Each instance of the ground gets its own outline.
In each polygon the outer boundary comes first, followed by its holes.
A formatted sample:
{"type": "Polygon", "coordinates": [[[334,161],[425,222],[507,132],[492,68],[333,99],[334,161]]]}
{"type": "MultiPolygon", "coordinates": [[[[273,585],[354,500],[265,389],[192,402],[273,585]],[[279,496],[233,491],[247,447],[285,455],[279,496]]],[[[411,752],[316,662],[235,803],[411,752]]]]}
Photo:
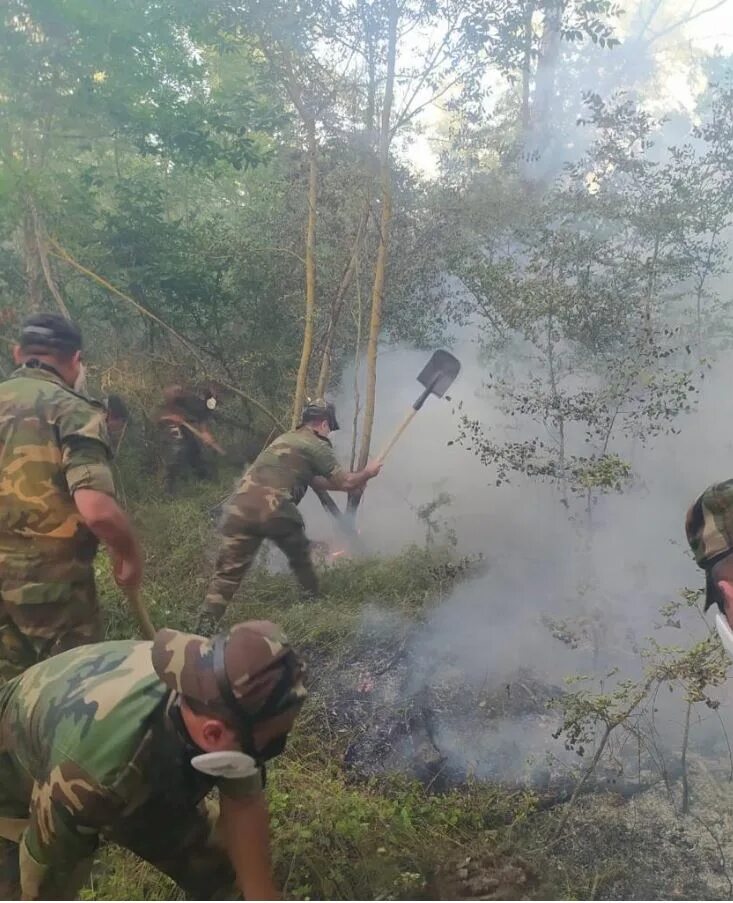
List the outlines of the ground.
{"type": "MultiPolygon", "coordinates": [[[[280,622],[307,659],[310,699],[284,757],[271,768],[269,787],[276,871],[288,897],[299,899],[730,899],[732,888],[725,863],[732,850],[733,788],[709,761],[694,760],[690,767],[692,809],[684,818],[678,814],[680,789],[671,774],[669,790],[653,779],[623,786],[601,770],[557,837],[555,831],[577,779],[577,771],[558,771],[543,761],[526,764],[521,737],[550,737],[556,724],[546,704],[560,689],[536,680],[530,668],[518,668],[498,685],[466,686],[457,662],[432,667],[427,678],[415,683],[414,635],[432,608],[483,567],[481,561],[456,559],[452,550],[410,548],[390,559],[353,561],[343,557],[323,568],[324,597],[315,603],[301,604],[288,574],[253,573],[228,612],[229,621],[265,616],[280,622]],[[489,768],[478,769],[446,751],[445,742],[460,731],[467,749],[486,746],[489,768]],[[520,727],[513,740],[506,726],[520,727]]],[[[133,506],[136,519],[143,527],[148,563],[145,593],[155,624],[191,628],[210,568],[214,545],[210,509],[219,498],[213,486],[180,500],[149,499],[133,506]]],[[[176,887],[120,849],[108,848],[101,852],[87,899],[176,899],[176,887]]],[[[99,572],[111,636],[129,635],[133,629],[120,594],[110,583],[105,562],[100,560],[99,572]]]]}

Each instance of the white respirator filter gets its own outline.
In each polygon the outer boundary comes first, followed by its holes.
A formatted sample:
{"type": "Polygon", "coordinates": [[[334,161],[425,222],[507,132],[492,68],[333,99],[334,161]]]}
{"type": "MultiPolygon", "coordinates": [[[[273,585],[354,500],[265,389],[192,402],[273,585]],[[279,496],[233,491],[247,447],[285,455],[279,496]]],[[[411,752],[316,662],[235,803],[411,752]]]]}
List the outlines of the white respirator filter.
{"type": "Polygon", "coordinates": [[[208,410],[212,411],[216,409],[217,405],[217,401],[214,396],[210,396],[206,401],[206,406],[208,410]]]}
{"type": "Polygon", "coordinates": [[[726,617],[722,612],[718,611],[716,615],[715,622],[717,631],[723,646],[728,655],[733,659],[733,631],[726,617]]]}
{"type": "Polygon", "coordinates": [[[191,765],[197,770],[203,773],[217,778],[236,779],[248,778],[259,774],[259,769],[254,759],[250,756],[240,751],[218,751],[197,755],[191,759],[191,765]]]}

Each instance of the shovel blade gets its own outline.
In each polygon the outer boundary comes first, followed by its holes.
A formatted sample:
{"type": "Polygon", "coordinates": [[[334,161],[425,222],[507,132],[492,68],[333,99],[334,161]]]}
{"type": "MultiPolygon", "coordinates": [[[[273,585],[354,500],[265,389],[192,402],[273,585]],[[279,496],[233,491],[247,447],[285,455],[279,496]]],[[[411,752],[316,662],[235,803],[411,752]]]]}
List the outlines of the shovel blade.
{"type": "Polygon", "coordinates": [[[445,350],[436,350],[418,377],[419,382],[434,395],[442,397],[454,381],[460,371],[461,365],[457,358],[445,350]]]}

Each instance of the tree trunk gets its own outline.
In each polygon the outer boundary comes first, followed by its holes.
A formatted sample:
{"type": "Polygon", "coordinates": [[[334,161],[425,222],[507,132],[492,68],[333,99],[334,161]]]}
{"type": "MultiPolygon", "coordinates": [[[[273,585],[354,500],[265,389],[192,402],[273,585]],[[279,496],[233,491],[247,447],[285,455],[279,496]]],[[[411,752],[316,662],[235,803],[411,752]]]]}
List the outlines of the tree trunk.
{"type": "Polygon", "coordinates": [[[644,317],[643,328],[644,333],[647,343],[651,346],[653,339],[652,314],[656,290],[657,267],[660,248],[660,243],[659,236],[655,234],[653,254],[647,261],[647,268],[648,272],[647,281],[647,287],[644,306],[643,317],[644,317]]]}
{"type": "Polygon", "coordinates": [[[358,225],[357,232],[350,258],[331,306],[329,317],[316,393],[317,397],[323,397],[328,387],[331,369],[333,346],[336,331],[343,309],[346,296],[353,280],[361,247],[362,236],[368,220],[369,212],[369,200],[367,199],[364,212],[358,225]]]}
{"type": "Polygon", "coordinates": [[[296,384],[291,425],[294,429],[299,424],[306,397],[308,376],[313,344],[313,337],[315,313],[316,267],[315,251],[317,211],[318,169],[316,127],[314,118],[306,122],[309,169],[308,190],[308,215],[306,231],[305,264],[305,280],[306,284],[304,333],[301,357],[296,384]]]}
{"type": "Polygon", "coordinates": [[[23,251],[27,302],[29,313],[36,313],[42,309],[42,275],[32,211],[28,209],[24,217],[23,230],[23,251]]]}
{"type": "MultiPolygon", "coordinates": [[[[391,123],[396,61],[397,30],[399,13],[396,0],[390,3],[386,77],[382,108],[379,153],[379,176],[381,196],[381,209],[379,227],[379,240],[374,272],[366,361],[366,393],[358,465],[359,470],[368,463],[375,409],[378,347],[381,325],[389,246],[389,237],[392,214],[392,195],[390,157],[391,123]]],[[[355,512],[362,494],[356,494],[349,497],[348,510],[355,512]]]]}
{"type": "Polygon", "coordinates": [[[530,126],[530,93],[532,69],[532,21],[534,10],[534,4],[531,0],[525,4],[524,15],[524,41],[522,71],[522,94],[521,117],[522,134],[525,140],[530,126]]]}
{"type": "Polygon", "coordinates": [[[38,215],[34,202],[30,200],[30,208],[38,257],[46,284],[58,307],[62,315],[67,319],[71,319],[68,309],[61,295],[53,275],[47,252],[45,231],[38,215]]]}
{"type": "Polygon", "coordinates": [[[531,114],[532,150],[539,152],[543,150],[549,137],[555,100],[555,84],[557,68],[560,56],[562,19],[565,5],[563,0],[544,0],[544,20],[540,51],[536,72],[533,108],[531,114]]]}
{"type": "Polygon", "coordinates": [[[360,411],[359,373],[361,356],[362,332],[363,315],[359,268],[357,263],[356,276],[356,309],[354,313],[356,332],[354,355],[354,379],[353,383],[354,403],[354,412],[352,426],[352,438],[350,460],[350,470],[354,470],[356,462],[358,434],[358,422],[360,411]]]}

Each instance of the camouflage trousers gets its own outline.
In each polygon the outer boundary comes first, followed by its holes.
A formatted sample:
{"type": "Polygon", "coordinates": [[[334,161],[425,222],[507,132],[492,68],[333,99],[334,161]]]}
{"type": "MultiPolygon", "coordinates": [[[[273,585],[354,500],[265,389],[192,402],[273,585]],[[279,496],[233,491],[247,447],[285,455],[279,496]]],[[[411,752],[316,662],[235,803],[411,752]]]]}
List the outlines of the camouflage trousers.
{"type": "Polygon", "coordinates": [[[310,556],[310,544],[302,523],[288,518],[273,518],[261,524],[242,521],[230,507],[225,515],[222,527],[222,544],[219,551],[214,573],[206,593],[205,606],[212,614],[220,614],[232,598],[244,576],[251,567],[263,540],[268,539],[277,545],[286,556],[292,570],[303,590],[309,597],[318,594],[318,579],[310,556]]]}
{"type": "Polygon", "coordinates": [[[0,685],[40,661],[75,647],[98,641],[102,638],[102,625],[93,572],[90,567],[85,578],[69,582],[34,582],[6,577],[0,578],[0,685]]]}
{"type": "MultiPolygon", "coordinates": [[[[102,833],[103,837],[130,851],[168,876],[183,890],[188,899],[203,900],[235,899],[236,889],[235,875],[224,847],[217,841],[218,804],[212,800],[205,800],[197,805],[165,807],[158,798],[154,804],[147,804],[131,816],[124,818],[122,824],[102,833]]],[[[93,863],[91,856],[75,863],[61,862],[44,877],[39,899],[78,899],[80,889],[89,879],[93,863]]],[[[3,838],[0,842],[0,900],[22,900],[19,845],[3,838]]]]}

